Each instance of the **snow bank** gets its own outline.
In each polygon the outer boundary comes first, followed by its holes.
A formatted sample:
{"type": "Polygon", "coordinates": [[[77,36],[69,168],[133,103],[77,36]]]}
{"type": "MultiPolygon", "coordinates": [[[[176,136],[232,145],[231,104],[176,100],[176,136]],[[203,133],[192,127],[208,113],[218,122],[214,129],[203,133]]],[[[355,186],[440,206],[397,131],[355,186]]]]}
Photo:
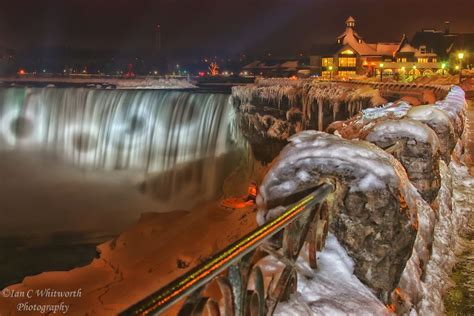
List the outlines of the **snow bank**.
{"type": "Polygon", "coordinates": [[[187,89],[198,88],[186,80],[182,79],[166,78],[157,78],[147,77],[131,79],[125,79],[109,77],[89,77],[85,76],[83,77],[70,77],[34,78],[15,78],[14,81],[18,83],[24,82],[27,83],[49,83],[52,87],[55,84],[83,84],[92,87],[98,88],[114,86],[119,89],[187,89]]]}
{"type": "MultiPolygon", "coordinates": [[[[281,303],[278,305],[274,315],[278,316],[289,315],[295,316],[320,315],[385,315],[389,314],[387,309],[377,298],[354,274],[354,263],[347,253],[337,240],[334,235],[330,234],[327,239],[325,248],[318,255],[318,270],[314,272],[310,280],[298,274],[297,293],[291,297],[289,301],[281,303]]],[[[298,259],[297,264],[305,267],[305,270],[311,271],[303,255],[298,259]]],[[[277,265],[276,259],[269,257],[264,264],[277,265]]],[[[302,253],[307,254],[304,250],[302,253]]]]}
{"type": "Polygon", "coordinates": [[[433,237],[429,238],[428,236],[421,238],[422,233],[418,234],[413,253],[400,281],[400,294],[394,294],[402,299],[403,303],[397,311],[408,313],[412,315],[435,315],[444,313],[443,297],[446,290],[451,284],[449,276],[455,263],[455,251],[459,233],[467,219],[474,202],[474,180],[468,173],[467,168],[452,162],[448,168],[442,161],[440,165],[442,177],[442,186],[438,197],[439,205],[437,219],[433,218],[435,213],[431,211],[431,215],[427,207],[425,213],[430,216],[429,221],[419,225],[426,231],[433,228],[433,237]],[[429,254],[429,258],[426,262],[426,254],[429,254]],[[432,247],[430,241],[432,239],[432,247]]]}

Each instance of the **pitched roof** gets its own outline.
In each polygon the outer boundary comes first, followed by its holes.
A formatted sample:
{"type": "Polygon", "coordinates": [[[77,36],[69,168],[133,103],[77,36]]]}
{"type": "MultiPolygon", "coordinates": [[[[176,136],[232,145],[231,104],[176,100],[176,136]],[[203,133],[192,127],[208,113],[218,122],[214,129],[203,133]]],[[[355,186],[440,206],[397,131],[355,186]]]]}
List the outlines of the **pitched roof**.
{"type": "Polygon", "coordinates": [[[446,56],[447,52],[449,48],[454,42],[457,36],[453,34],[447,34],[443,32],[432,30],[425,30],[415,34],[411,42],[412,46],[419,49],[421,45],[422,46],[426,46],[426,53],[435,53],[441,56],[446,56]]]}
{"type": "Polygon", "coordinates": [[[474,52],[474,33],[465,33],[463,34],[459,34],[454,41],[450,48],[450,52],[455,52],[459,50],[474,52]]]}
{"type": "Polygon", "coordinates": [[[399,44],[397,43],[377,43],[376,46],[376,50],[377,54],[385,56],[393,56],[393,55],[397,50],[399,48],[399,44]]]}
{"type": "Polygon", "coordinates": [[[355,19],[351,16],[350,15],[346,21],[346,23],[351,22],[355,22],[355,19]]]}

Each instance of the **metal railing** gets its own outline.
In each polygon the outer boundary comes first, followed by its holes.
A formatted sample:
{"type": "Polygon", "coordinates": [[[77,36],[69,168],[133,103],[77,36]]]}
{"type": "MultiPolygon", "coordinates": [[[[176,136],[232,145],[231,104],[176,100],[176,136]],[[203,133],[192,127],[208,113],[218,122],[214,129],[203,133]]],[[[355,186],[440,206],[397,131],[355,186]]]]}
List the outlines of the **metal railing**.
{"type": "Polygon", "coordinates": [[[308,242],[308,255],[310,268],[317,269],[316,251],[323,247],[328,230],[328,214],[326,200],[329,194],[334,191],[334,185],[330,183],[324,183],[311,193],[289,207],[283,214],[248,234],[146,298],[123,311],[120,315],[155,315],[163,312],[178,302],[184,301],[178,315],[201,315],[206,309],[209,315],[220,315],[222,308],[225,315],[261,315],[272,314],[279,302],[288,298],[290,294],[296,291],[296,272],[302,272],[295,263],[304,244],[308,242]],[[284,268],[277,281],[272,278],[271,284],[265,287],[264,274],[257,263],[261,259],[269,255],[273,256],[284,264],[284,268]],[[216,281],[223,299],[223,306],[219,307],[219,302],[206,292],[206,287],[216,281]],[[253,282],[253,290],[248,290],[248,285],[251,278],[253,282]]]}

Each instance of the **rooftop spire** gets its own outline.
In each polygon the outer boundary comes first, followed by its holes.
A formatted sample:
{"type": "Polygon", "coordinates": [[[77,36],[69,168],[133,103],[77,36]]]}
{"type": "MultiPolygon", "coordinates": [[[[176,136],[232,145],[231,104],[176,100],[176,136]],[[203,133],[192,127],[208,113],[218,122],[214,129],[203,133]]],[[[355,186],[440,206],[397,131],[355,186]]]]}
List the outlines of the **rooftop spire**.
{"type": "Polygon", "coordinates": [[[350,28],[354,28],[355,26],[355,22],[356,22],[354,18],[351,15],[346,21],[346,27],[350,28]]]}

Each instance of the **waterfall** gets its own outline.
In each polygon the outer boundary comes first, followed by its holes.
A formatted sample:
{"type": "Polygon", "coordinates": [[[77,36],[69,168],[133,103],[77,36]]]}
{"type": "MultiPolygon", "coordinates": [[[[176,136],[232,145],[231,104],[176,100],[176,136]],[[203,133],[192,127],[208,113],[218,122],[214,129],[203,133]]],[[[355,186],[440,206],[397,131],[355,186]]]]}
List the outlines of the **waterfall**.
{"type": "MultiPolygon", "coordinates": [[[[158,181],[168,194],[173,194],[172,190],[181,190],[183,185],[192,182],[194,186],[206,186],[216,180],[219,164],[217,160],[238,149],[240,140],[234,121],[234,111],[228,95],[172,91],[116,90],[36,88],[0,89],[0,151],[11,151],[28,152],[39,151],[49,153],[68,163],[86,170],[132,170],[144,175],[149,188],[152,177],[162,174],[167,179],[158,181]]],[[[192,191],[196,194],[210,194],[218,189],[215,182],[213,189],[192,191]]]]}

